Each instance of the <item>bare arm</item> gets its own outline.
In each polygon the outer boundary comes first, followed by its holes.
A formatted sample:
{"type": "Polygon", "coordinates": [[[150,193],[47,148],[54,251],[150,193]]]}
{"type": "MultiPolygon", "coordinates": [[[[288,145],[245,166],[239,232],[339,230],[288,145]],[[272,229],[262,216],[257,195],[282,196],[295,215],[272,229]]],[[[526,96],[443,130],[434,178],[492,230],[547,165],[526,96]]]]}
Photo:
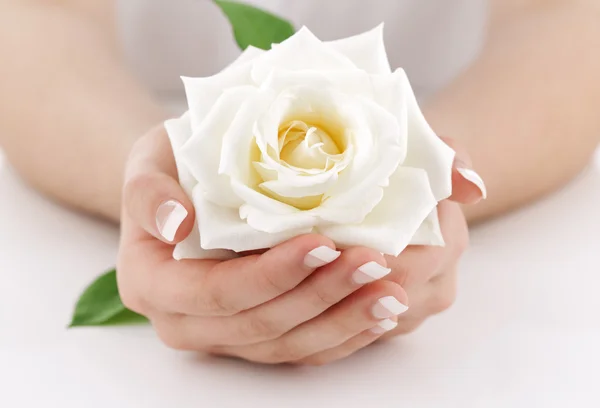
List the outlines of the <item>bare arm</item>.
{"type": "Polygon", "coordinates": [[[0,145],[5,151],[10,162],[28,182],[45,193],[72,206],[117,220],[119,216],[123,167],[130,148],[135,139],[164,118],[162,111],[149,95],[124,68],[116,44],[114,33],[114,0],[0,0],[0,132],[0,145]]]}
{"type": "Polygon", "coordinates": [[[447,88],[433,98],[425,108],[427,118],[438,133],[456,138],[466,147],[473,158],[474,167],[486,181],[490,199],[476,206],[464,209],[470,222],[501,213],[534,199],[560,186],[580,172],[589,161],[600,139],[600,22],[600,5],[597,1],[561,0],[495,0],[488,41],[480,58],[447,88]]]}
{"type": "MultiPolygon", "coordinates": [[[[600,20],[597,2],[580,0],[495,0],[488,42],[480,59],[425,106],[426,115],[438,133],[459,139],[473,155],[475,168],[486,179],[491,199],[475,207],[465,209],[469,221],[486,218],[536,198],[568,181],[585,166],[600,138],[600,116],[596,113],[600,102],[600,54],[594,51],[600,48],[600,20]]],[[[139,86],[123,66],[113,36],[113,1],[57,0],[0,0],[0,95],[0,143],[14,166],[32,184],[48,194],[71,205],[118,220],[123,168],[128,151],[138,136],[163,119],[163,112],[144,89],[139,86]]]]}

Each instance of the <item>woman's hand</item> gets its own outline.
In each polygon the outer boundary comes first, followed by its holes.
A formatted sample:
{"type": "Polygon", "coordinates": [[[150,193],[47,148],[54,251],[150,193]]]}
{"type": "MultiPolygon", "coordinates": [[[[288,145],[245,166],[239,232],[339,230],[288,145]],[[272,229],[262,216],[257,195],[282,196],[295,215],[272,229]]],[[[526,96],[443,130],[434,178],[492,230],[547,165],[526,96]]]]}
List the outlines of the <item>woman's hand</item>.
{"type": "MultiPolygon", "coordinates": [[[[173,245],[187,237],[194,224],[194,208],[176,180],[176,168],[164,129],[160,126],[141,139],[132,151],[127,170],[122,218],[122,233],[117,270],[121,296],[128,307],[149,317],[163,342],[176,349],[204,351],[264,363],[283,363],[322,364],[343,358],[366,346],[397,326],[398,315],[409,315],[397,329],[398,334],[412,329],[429,315],[438,311],[452,299],[454,291],[455,263],[466,244],[466,229],[463,216],[456,204],[447,202],[440,206],[441,225],[448,244],[445,248],[411,247],[397,258],[382,256],[379,252],[365,248],[353,248],[338,252],[330,239],[319,235],[307,235],[294,238],[259,255],[250,255],[227,261],[205,260],[173,260],[172,255],[173,245]],[[408,297],[402,285],[409,287],[414,297],[415,312],[407,312],[408,297]],[[388,280],[379,280],[390,273],[387,262],[395,269],[388,280]]],[[[455,171],[455,198],[466,203],[481,198],[480,190],[455,171]]]]}
{"type": "MultiPolygon", "coordinates": [[[[469,156],[452,139],[444,138],[444,141],[457,151],[452,177],[453,196],[438,205],[438,214],[441,228],[445,241],[445,247],[425,246],[409,246],[397,257],[385,256],[387,264],[393,271],[384,280],[396,283],[406,290],[410,308],[397,318],[397,327],[382,336],[386,338],[412,332],[428,318],[447,309],[453,304],[456,294],[458,263],[468,244],[468,230],[464,215],[458,203],[475,204],[486,196],[485,186],[479,175],[472,170],[469,156]]],[[[311,356],[300,361],[298,363],[319,365],[334,361],[346,355],[346,346],[341,346],[311,356]]]]}
{"type": "Polygon", "coordinates": [[[377,281],[389,272],[385,259],[379,252],[365,248],[352,248],[339,253],[330,239],[319,235],[300,236],[258,255],[250,255],[227,261],[203,260],[189,260],[177,261],[172,258],[173,244],[182,240],[190,233],[194,222],[194,208],[176,180],[176,171],[170,147],[164,129],[160,126],[141,139],[132,151],[127,170],[122,217],[122,233],[117,270],[120,293],[126,306],[149,317],[163,343],[177,349],[205,351],[265,363],[308,361],[333,348],[336,354],[328,357],[328,361],[346,356],[372,342],[396,326],[396,316],[406,311],[407,297],[400,284],[392,281],[377,281]]]}

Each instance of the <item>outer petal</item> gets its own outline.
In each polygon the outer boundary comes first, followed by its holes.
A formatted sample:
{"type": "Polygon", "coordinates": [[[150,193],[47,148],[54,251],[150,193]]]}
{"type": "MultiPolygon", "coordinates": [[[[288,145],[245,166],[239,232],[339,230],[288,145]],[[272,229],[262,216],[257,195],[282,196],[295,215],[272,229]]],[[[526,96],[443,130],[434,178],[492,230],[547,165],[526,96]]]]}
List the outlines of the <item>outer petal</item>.
{"type": "Polygon", "coordinates": [[[212,259],[225,260],[234,258],[238,255],[233,251],[222,249],[215,249],[207,250],[202,248],[200,244],[200,235],[198,225],[196,222],[190,235],[183,241],[176,245],[173,254],[173,258],[177,260],[188,259],[212,259]]]}
{"type": "Polygon", "coordinates": [[[226,69],[230,69],[239,67],[250,62],[251,62],[260,56],[265,53],[265,51],[250,45],[239,55],[237,59],[230,64],[226,69]]]}
{"type": "MultiPolygon", "coordinates": [[[[271,92],[265,91],[257,91],[252,97],[247,99],[238,109],[227,131],[223,136],[223,148],[220,154],[220,161],[218,170],[219,174],[225,174],[229,176],[233,179],[241,180],[245,185],[253,185],[259,182],[253,162],[258,160],[260,156],[260,152],[255,142],[254,128],[258,117],[266,111],[274,96],[271,92]]],[[[216,152],[211,152],[211,154],[216,154],[216,152]]]]}
{"type": "Polygon", "coordinates": [[[191,138],[192,134],[189,112],[185,112],[180,118],[167,120],[164,124],[166,130],[171,144],[178,172],[180,184],[184,190],[190,197],[193,189],[197,183],[196,179],[192,175],[187,167],[183,163],[181,150],[184,144],[191,138]]]}
{"type": "Polygon", "coordinates": [[[241,106],[256,95],[256,88],[247,86],[230,89],[223,93],[218,99],[204,120],[194,133],[193,137],[181,148],[180,161],[184,162],[189,171],[198,182],[207,199],[217,204],[238,208],[242,203],[238,197],[232,192],[228,176],[219,174],[220,158],[223,147],[227,149],[237,147],[236,145],[224,145],[225,136],[235,119],[241,106]]]}
{"type": "Polygon", "coordinates": [[[371,78],[369,74],[360,70],[352,70],[320,71],[312,69],[308,69],[300,71],[277,69],[272,71],[268,79],[264,86],[274,91],[279,92],[289,88],[305,87],[309,87],[320,90],[329,89],[333,89],[346,95],[360,95],[370,99],[373,99],[373,90],[371,82],[371,78]]]}
{"type": "Polygon", "coordinates": [[[200,226],[201,246],[205,249],[217,249],[221,248],[228,249],[238,252],[258,249],[269,248],[298,235],[310,232],[311,228],[295,230],[291,230],[280,233],[267,233],[255,230],[248,223],[241,219],[237,210],[217,206],[204,199],[201,191],[197,194],[197,188],[194,192],[194,203],[200,226]]]}
{"type": "Polygon", "coordinates": [[[211,77],[197,78],[182,77],[185,89],[190,115],[192,129],[195,130],[202,122],[224,90],[229,88],[253,84],[250,76],[251,68],[251,63],[246,63],[226,69],[211,77]]]}
{"type": "Polygon", "coordinates": [[[410,245],[421,245],[444,246],[445,243],[440,226],[437,208],[435,208],[427,217],[423,222],[411,240],[410,245]]]}
{"type": "Polygon", "coordinates": [[[385,77],[375,78],[373,82],[377,100],[390,111],[399,117],[406,114],[402,111],[406,109],[408,128],[407,154],[404,166],[426,169],[434,195],[439,202],[450,196],[452,191],[451,178],[451,173],[455,152],[442,141],[429,126],[420,109],[407,77],[403,69],[399,69],[394,72],[392,82],[385,77]]]}
{"type": "Polygon", "coordinates": [[[313,35],[308,28],[302,27],[298,32],[280,44],[253,61],[252,77],[257,84],[263,83],[268,77],[271,71],[275,69],[282,69],[296,71],[309,69],[314,70],[330,71],[335,70],[356,70],[358,69],[352,61],[344,55],[334,50],[334,48],[326,45],[313,35]]]}
{"type": "Polygon", "coordinates": [[[390,179],[390,185],[385,190],[383,198],[361,224],[353,225],[335,225],[324,227],[319,227],[319,232],[332,239],[341,247],[358,246],[366,246],[394,256],[400,254],[409,243],[423,221],[433,210],[436,206],[437,202],[431,191],[427,174],[423,169],[401,168],[390,179]]]}
{"type": "MultiPolygon", "coordinates": [[[[169,120],[165,122],[165,127],[169,136],[176,161],[179,177],[179,182],[190,198],[192,197],[192,192],[197,183],[196,179],[192,176],[187,167],[183,163],[180,157],[181,153],[181,148],[191,135],[191,131],[189,113],[185,113],[181,118],[169,120]]],[[[214,250],[208,251],[201,248],[198,228],[196,224],[189,236],[184,240],[176,245],[174,249],[173,256],[177,260],[189,258],[196,259],[230,259],[236,255],[230,251],[222,250],[214,250]]]]}
{"type": "Polygon", "coordinates": [[[325,43],[338,52],[346,56],[359,68],[371,74],[388,74],[392,73],[386,52],[383,36],[383,23],[375,28],[367,32],[351,37],[330,42],[325,43]]]}

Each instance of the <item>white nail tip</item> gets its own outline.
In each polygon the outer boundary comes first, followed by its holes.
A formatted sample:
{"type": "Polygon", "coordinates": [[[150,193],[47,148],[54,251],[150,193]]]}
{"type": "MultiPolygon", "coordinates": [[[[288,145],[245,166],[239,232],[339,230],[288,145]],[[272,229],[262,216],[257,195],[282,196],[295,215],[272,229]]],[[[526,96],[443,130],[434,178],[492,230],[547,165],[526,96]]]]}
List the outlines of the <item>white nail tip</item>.
{"type": "Polygon", "coordinates": [[[317,268],[330,263],[337,259],[342,253],[326,246],[321,246],[310,251],[306,256],[304,260],[305,265],[310,268],[317,268]]]}
{"type": "Polygon", "coordinates": [[[379,299],[373,308],[372,312],[374,317],[379,319],[383,319],[399,315],[407,311],[409,307],[399,302],[394,296],[389,296],[379,299]]]}
{"type": "Polygon", "coordinates": [[[487,199],[487,190],[484,181],[478,173],[471,169],[463,168],[457,168],[457,171],[466,179],[477,186],[481,191],[483,199],[487,199]]]}
{"type": "Polygon", "coordinates": [[[159,232],[163,238],[170,242],[174,240],[177,231],[189,213],[187,211],[179,202],[172,200],[162,203],[157,212],[156,222],[159,232]]]}
{"type": "Polygon", "coordinates": [[[358,284],[363,284],[371,282],[382,278],[390,273],[391,269],[383,266],[374,261],[371,261],[359,267],[357,271],[353,274],[353,280],[358,284]]]}
{"type": "Polygon", "coordinates": [[[392,330],[397,327],[398,324],[399,323],[390,319],[385,319],[378,322],[377,326],[373,327],[370,331],[376,334],[381,334],[386,332],[392,330]]]}

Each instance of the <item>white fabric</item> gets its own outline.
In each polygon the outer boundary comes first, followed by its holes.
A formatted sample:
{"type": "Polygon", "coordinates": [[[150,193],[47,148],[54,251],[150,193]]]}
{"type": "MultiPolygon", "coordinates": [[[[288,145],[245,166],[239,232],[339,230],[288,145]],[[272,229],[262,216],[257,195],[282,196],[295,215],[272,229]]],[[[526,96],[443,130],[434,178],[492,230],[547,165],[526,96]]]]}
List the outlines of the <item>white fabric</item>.
{"type": "MultiPolygon", "coordinates": [[[[392,69],[404,67],[418,96],[425,96],[449,81],[476,56],[482,41],[487,15],[487,0],[244,0],[290,19],[296,27],[307,26],[322,40],[333,40],[366,31],[381,23],[385,22],[385,40],[392,69]]],[[[211,0],[118,0],[118,8],[122,43],[131,65],[145,82],[166,97],[182,95],[181,75],[197,77],[214,74],[233,61],[239,53],[226,18],[211,0]]]]}

